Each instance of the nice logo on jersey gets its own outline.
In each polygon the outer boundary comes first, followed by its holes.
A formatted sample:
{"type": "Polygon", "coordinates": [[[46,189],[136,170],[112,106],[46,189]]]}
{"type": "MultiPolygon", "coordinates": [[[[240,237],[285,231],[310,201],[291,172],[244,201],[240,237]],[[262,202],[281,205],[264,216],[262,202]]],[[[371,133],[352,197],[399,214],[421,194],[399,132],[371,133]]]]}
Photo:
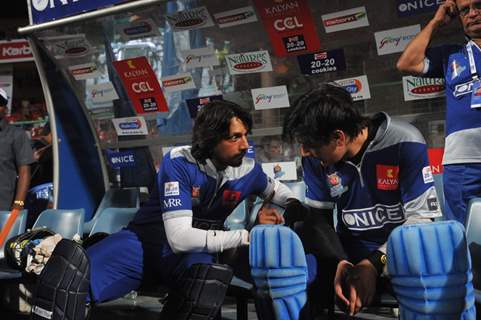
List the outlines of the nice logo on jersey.
{"type": "Polygon", "coordinates": [[[376,165],[376,171],[377,189],[382,190],[397,190],[399,186],[399,166],[381,165],[376,165]]]}

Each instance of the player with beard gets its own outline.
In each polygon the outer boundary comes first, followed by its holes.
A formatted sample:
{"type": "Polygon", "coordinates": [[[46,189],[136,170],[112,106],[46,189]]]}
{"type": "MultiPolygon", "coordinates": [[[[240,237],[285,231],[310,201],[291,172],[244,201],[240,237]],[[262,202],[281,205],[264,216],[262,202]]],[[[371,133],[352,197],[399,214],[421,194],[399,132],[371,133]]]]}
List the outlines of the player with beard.
{"type": "MultiPolygon", "coordinates": [[[[257,195],[283,207],[296,208],[300,203],[286,186],[267,177],[260,165],[250,158],[245,157],[248,147],[247,136],[251,130],[252,120],[250,114],[236,104],[226,101],[216,101],[208,104],[198,113],[193,130],[192,146],[176,147],[164,156],[156,181],[156,190],[151,191],[151,198],[138,212],[128,227],[100,241],[87,249],[90,270],[90,302],[96,303],[121,297],[144,284],[158,283],[169,287],[168,300],[162,311],[162,319],[214,319],[218,314],[229,284],[234,273],[244,280],[251,281],[248,253],[250,232],[246,229],[234,230],[224,230],[224,222],[238,204],[251,195],[257,195]]],[[[42,303],[42,297],[49,300],[53,290],[60,293],[59,286],[66,282],[60,277],[53,281],[49,270],[72,270],[61,263],[56,267],[49,261],[40,277],[33,309],[34,319],[41,319],[42,315],[60,313],[58,306],[48,309],[56,303],[42,303]]],[[[284,217],[274,208],[262,207],[257,216],[257,224],[284,224],[284,217]]],[[[85,298],[72,297],[78,291],[75,285],[78,281],[70,280],[72,287],[62,291],[73,292],[72,296],[64,300],[82,300],[71,319],[82,319],[85,298]]],[[[55,251],[52,261],[58,261],[55,251]]],[[[71,266],[75,260],[67,258],[71,266]]]]}
{"type": "Polygon", "coordinates": [[[467,212],[467,205],[472,198],[481,196],[481,97],[480,93],[481,85],[479,78],[481,70],[481,0],[446,0],[438,9],[434,16],[418,35],[414,38],[406,48],[397,63],[397,68],[401,71],[425,77],[445,77],[446,89],[446,129],[445,148],[443,160],[444,170],[443,180],[446,203],[444,215],[448,219],[456,220],[464,224],[467,212]],[[465,45],[445,45],[440,47],[428,48],[429,43],[435,33],[453,20],[458,16],[463,27],[466,40],[465,45]]]}

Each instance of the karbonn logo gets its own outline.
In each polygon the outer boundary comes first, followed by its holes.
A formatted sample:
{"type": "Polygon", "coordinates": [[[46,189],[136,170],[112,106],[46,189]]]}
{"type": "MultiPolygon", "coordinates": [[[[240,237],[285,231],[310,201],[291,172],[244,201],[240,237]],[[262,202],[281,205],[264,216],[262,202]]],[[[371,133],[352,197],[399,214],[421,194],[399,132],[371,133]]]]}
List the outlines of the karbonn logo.
{"type": "MultiPolygon", "coordinates": [[[[31,3],[35,10],[40,11],[44,11],[48,6],[52,9],[56,7],[55,0],[32,0],[31,3]]],[[[63,6],[68,5],[72,3],[78,2],[81,0],[70,0],[72,1],[64,0],[58,0],[59,4],[63,6]]]]}
{"type": "Polygon", "coordinates": [[[369,208],[364,208],[349,210],[343,210],[342,215],[342,219],[346,227],[352,230],[363,231],[371,229],[377,229],[381,228],[386,224],[399,224],[405,222],[404,210],[401,204],[400,203],[393,205],[381,205],[379,204],[369,208]]]}
{"type": "Polygon", "coordinates": [[[302,28],[303,24],[298,21],[297,17],[287,17],[283,19],[278,19],[274,21],[274,27],[277,31],[294,30],[292,29],[302,28]]]}
{"type": "Polygon", "coordinates": [[[31,49],[28,45],[24,44],[23,46],[18,48],[14,47],[6,47],[2,48],[2,56],[7,57],[12,57],[24,55],[31,55],[32,53],[31,49]]]}

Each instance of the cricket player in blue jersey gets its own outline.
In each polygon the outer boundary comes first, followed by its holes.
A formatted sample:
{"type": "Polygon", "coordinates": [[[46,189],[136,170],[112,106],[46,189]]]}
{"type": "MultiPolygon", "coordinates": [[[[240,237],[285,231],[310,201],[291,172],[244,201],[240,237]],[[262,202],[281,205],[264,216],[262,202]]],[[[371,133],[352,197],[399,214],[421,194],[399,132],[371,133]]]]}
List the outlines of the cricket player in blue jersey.
{"type": "MultiPolygon", "coordinates": [[[[351,316],[370,304],[375,294],[377,285],[386,263],[386,243],[392,230],[402,224],[425,223],[441,215],[427,155],[426,143],[419,131],[408,123],[394,119],[382,112],[369,117],[363,116],[353,104],[350,94],[341,87],[334,84],[322,84],[318,89],[314,89],[300,98],[285,118],[284,127],[284,138],[300,143],[303,157],[302,163],[307,190],[305,203],[311,208],[306,216],[284,216],[291,223],[299,219],[296,228],[302,239],[306,252],[315,254],[320,264],[328,259],[335,265],[332,275],[324,270],[318,270],[319,282],[323,277],[333,277],[335,294],[339,303],[351,316]],[[337,209],[337,238],[331,238],[327,246],[325,238],[325,225],[332,225],[333,208],[337,209]]],[[[320,290],[327,291],[321,286],[320,290]]]]}
{"type": "Polygon", "coordinates": [[[468,203],[472,198],[481,197],[481,93],[481,82],[480,78],[481,62],[481,0],[448,0],[440,5],[434,16],[418,35],[410,42],[397,62],[397,68],[401,71],[425,77],[431,77],[444,78],[446,87],[446,116],[445,149],[443,159],[444,170],[443,179],[446,203],[444,215],[446,219],[459,221],[464,224],[466,219],[468,203]],[[463,45],[445,45],[438,47],[428,48],[430,42],[434,35],[446,25],[453,21],[458,16],[463,27],[466,40],[463,45]]]}

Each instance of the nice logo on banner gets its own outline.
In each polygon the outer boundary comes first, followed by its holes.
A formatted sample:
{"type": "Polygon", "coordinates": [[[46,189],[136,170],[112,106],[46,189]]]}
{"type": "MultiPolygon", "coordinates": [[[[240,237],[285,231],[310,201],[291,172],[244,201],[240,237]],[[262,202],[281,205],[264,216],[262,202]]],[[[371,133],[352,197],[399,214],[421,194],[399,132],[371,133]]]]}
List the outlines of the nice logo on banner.
{"type": "Polygon", "coordinates": [[[161,89],[155,73],[145,57],[139,57],[130,59],[118,61],[114,61],[113,64],[122,81],[131,100],[138,114],[153,112],[167,112],[168,109],[166,101],[161,89]]]}
{"type": "Polygon", "coordinates": [[[276,55],[281,56],[295,55],[318,51],[320,48],[320,43],[306,0],[290,0],[281,2],[274,0],[255,0],[254,2],[270,38],[276,55]]]}

